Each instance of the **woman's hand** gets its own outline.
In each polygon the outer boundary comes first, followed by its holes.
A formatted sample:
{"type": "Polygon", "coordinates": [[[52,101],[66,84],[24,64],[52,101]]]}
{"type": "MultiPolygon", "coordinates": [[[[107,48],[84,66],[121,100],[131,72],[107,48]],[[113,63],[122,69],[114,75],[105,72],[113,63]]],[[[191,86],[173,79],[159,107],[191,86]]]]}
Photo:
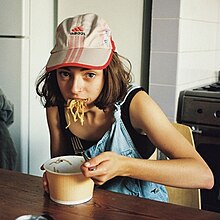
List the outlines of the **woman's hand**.
{"type": "MultiPolygon", "coordinates": [[[[43,175],[42,179],[44,191],[49,194],[49,188],[47,176],[45,171],[43,174],[43,175]]],[[[45,169],[44,170],[44,165],[43,164],[40,168],[43,172],[45,169]]]]}
{"type": "Polygon", "coordinates": [[[124,162],[126,159],[126,157],[117,154],[113,152],[107,151],[109,152],[104,152],[97,156],[84,163],[81,167],[82,172],[84,176],[89,177],[93,180],[96,185],[101,185],[103,184],[110,179],[111,179],[117,176],[125,176],[126,174],[126,170],[124,166],[123,167],[124,162]],[[96,167],[96,169],[90,169],[94,167],[96,167]]]}
{"type": "Polygon", "coordinates": [[[49,187],[46,173],[45,171],[43,174],[42,180],[43,178],[43,187],[45,192],[49,194],[49,187]]]}

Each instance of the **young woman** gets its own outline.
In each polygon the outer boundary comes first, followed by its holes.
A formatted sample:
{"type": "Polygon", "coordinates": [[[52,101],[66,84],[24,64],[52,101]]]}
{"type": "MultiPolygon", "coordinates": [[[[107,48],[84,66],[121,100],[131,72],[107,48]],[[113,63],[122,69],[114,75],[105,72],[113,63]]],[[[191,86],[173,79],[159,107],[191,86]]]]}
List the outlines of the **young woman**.
{"type": "MultiPolygon", "coordinates": [[[[37,81],[37,93],[41,98],[46,108],[48,124],[50,132],[51,152],[52,157],[63,155],[73,155],[74,151],[71,142],[73,136],[79,138],[87,154],[91,159],[80,166],[84,175],[92,178],[96,185],[102,188],[113,191],[161,201],[168,201],[167,193],[163,185],[188,188],[213,188],[213,174],[205,162],[189,143],[172,125],[158,106],[141,87],[131,84],[131,75],[122,62],[122,58],[116,52],[110,29],[104,20],[95,14],[85,14],[64,20],[57,28],[56,44],[47,63],[45,72],[37,81]],[[154,160],[150,158],[155,150],[155,146],[165,154],[171,160],[154,160]],[[68,109],[68,105],[73,100],[82,104],[81,110],[73,110],[73,118],[68,109]]],[[[44,189],[49,192],[47,181],[44,174],[44,189]]]]}

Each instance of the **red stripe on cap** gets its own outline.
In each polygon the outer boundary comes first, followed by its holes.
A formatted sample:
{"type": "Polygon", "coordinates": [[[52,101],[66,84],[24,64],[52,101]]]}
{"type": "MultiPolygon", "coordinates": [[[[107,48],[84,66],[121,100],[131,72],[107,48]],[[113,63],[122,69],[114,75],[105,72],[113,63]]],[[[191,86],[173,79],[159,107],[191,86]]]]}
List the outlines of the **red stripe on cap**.
{"type": "Polygon", "coordinates": [[[75,61],[73,62],[78,62],[78,61],[80,57],[82,52],[80,52],[78,48],[82,47],[81,44],[83,45],[82,41],[83,42],[81,39],[83,39],[79,36],[75,36],[73,40],[74,46],[75,49],[73,49],[71,55],[68,60],[67,62],[70,62],[68,63],[75,61]]]}
{"type": "Polygon", "coordinates": [[[68,61],[72,51],[71,50],[72,46],[73,38],[71,35],[68,43],[69,44],[67,53],[63,61],[63,63],[69,62],[68,61]]]}
{"type": "Polygon", "coordinates": [[[81,67],[91,69],[101,70],[106,68],[109,64],[111,61],[113,54],[113,50],[112,50],[108,60],[105,64],[101,66],[89,65],[78,63],[73,62],[69,63],[64,63],[54,66],[47,68],[46,66],[46,71],[49,72],[50,72],[59,68],[63,67],[72,66],[77,67],[81,67]]]}
{"type": "Polygon", "coordinates": [[[83,48],[79,48],[78,51],[76,58],[75,56],[75,61],[78,62],[82,54],[83,50],[83,48]]]}
{"type": "Polygon", "coordinates": [[[111,36],[110,40],[111,38],[112,51],[115,51],[116,47],[114,42],[111,36]]]}
{"type": "Polygon", "coordinates": [[[79,49],[76,58],[75,56],[75,60],[77,63],[80,59],[81,55],[83,51],[84,45],[84,38],[83,37],[79,37],[78,40],[78,47],[79,49]]]}
{"type": "Polygon", "coordinates": [[[79,26],[79,30],[82,31],[83,31],[83,27],[79,26]]]}
{"type": "Polygon", "coordinates": [[[69,63],[74,61],[72,60],[76,59],[74,57],[76,56],[77,52],[78,49],[76,48],[75,50],[75,48],[71,50],[71,53],[68,60],[65,62],[69,63]]]}

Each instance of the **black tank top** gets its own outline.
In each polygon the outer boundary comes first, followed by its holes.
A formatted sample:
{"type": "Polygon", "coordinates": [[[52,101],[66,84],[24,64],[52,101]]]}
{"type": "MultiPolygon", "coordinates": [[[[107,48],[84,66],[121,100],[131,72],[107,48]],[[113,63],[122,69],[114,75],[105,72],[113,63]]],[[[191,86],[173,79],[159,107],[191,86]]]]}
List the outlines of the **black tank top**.
{"type": "MultiPolygon", "coordinates": [[[[143,158],[147,159],[148,158],[153,154],[155,150],[155,146],[152,144],[147,135],[143,135],[139,133],[135,130],[131,124],[131,123],[129,115],[129,109],[131,101],[133,98],[139,91],[143,91],[144,89],[140,87],[141,88],[137,88],[130,92],[126,99],[121,108],[121,114],[122,120],[134,144],[137,150],[142,157],[143,158]]],[[[58,106],[59,114],[60,118],[61,128],[64,134],[68,138],[69,148],[68,152],[72,151],[71,150],[71,144],[70,139],[73,135],[70,131],[69,129],[65,129],[66,125],[67,126],[65,118],[64,107],[60,105],[58,106]]],[[[88,149],[88,148],[97,143],[97,142],[80,139],[82,144],[84,147],[84,149],[88,149]]]]}

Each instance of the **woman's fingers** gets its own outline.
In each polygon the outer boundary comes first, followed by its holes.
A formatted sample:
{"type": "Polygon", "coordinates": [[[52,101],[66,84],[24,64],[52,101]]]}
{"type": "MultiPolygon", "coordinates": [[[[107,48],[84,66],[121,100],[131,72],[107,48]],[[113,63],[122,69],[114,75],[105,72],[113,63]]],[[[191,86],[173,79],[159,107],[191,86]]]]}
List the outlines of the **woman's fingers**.
{"type": "Polygon", "coordinates": [[[42,181],[43,179],[43,187],[45,192],[49,194],[49,187],[46,173],[45,171],[43,174],[42,181]]]}

